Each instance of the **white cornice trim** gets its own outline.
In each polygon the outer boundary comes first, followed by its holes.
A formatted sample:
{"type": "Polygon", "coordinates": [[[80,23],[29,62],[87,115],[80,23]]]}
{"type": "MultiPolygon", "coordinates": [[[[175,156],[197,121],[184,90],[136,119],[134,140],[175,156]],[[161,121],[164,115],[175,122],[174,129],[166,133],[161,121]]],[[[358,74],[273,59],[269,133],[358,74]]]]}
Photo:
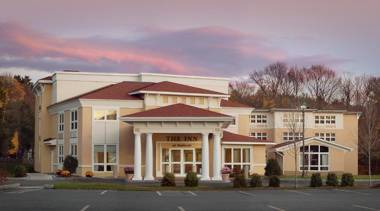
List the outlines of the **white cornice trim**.
{"type": "MultiPolygon", "coordinates": [[[[323,144],[325,144],[334,148],[347,151],[352,151],[353,149],[349,147],[348,147],[338,144],[315,137],[313,137],[305,139],[305,145],[309,143],[310,142],[315,141],[319,142],[323,144]]],[[[293,143],[286,145],[275,149],[276,152],[282,152],[286,151],[290,149],[293,149],[293,143]]],[[[302,146],[302,141],[298,141],[296,144],[296,147],[298,147],[302,146]]]]}
{"type": "Polygon", "coordinates": [[[267,143],[259,142],[234,142],[222,141],[222,145],[275,145],[275,143],[271,142],[267,143]]]}
{"type": "Polygon", "coordinates": [[[228,122],[233,121],[233,117],[227,116],[225,117],[120,117],[120,120],[126,122],[145,122],[149,121],[154,122],[181,122],[185,121],[200,122],[228,122]]]}
{"type": "Polygon", "coordinates": [[[138,91],[129,93],[130,95],[139,94],[155,94],[168,95],[172,95],[189,96],[199,96],[212,97],[216,97],[227,98],[231,95],[223,94],[211,94],[193,93],[176,92],[172,92],[156,91],[148,91],[140,90],[142,91],[138,91]]]}

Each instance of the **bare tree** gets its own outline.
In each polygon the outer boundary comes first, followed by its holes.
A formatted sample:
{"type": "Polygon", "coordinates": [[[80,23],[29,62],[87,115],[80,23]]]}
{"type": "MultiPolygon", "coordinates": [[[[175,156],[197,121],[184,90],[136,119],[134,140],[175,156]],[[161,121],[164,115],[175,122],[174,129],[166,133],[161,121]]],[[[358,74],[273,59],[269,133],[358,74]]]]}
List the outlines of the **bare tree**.
{"type": "Polygon", "coordinates": [[[341,82],[341,86],[339,87],[339,91],[346,109],[349,109],[353,102],[352,102],[354,95],[354,82],[351,76],[347,74],[346,74],[342,76],[341,82]]]}
{"type": "Polygon", "coordinates": [[[312,97],[316,100],[316,104],[317,108],[321,108],[327,103],[331,102],[338,89],[340,85],[340,78],[336,77],[336,73],[332,70],[322,65],[314,65],[306,70],[306,79],[307,81],[306,86],[309,93],[311,97],[312,97]]]}

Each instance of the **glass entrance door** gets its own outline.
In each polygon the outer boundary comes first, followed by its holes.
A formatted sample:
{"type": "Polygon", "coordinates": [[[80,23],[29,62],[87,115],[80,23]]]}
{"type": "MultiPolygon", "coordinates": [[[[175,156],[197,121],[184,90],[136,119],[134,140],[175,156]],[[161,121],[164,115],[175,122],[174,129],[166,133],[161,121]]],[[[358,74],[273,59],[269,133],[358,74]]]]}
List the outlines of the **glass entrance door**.
{"type": "Polygon", "coordinates": [[[162,160],[161,158],[162,164],[163,174],[167,172],[171,172],[175,174],[177,176],[185,176],[187,172],[193,171],[198,173],[196,174],[201,174],[201,149],[197,148],[170,148],[172,149],[163,148],[162,151],[162,160]]]}

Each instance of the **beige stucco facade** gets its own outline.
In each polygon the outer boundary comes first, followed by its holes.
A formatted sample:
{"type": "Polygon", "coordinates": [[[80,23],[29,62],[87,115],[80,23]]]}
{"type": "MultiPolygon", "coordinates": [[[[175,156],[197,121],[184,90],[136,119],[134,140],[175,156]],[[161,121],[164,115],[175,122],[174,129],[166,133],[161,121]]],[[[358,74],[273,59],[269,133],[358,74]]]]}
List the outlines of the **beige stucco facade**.
{"type": "MultiPolygon", "coordinates": [[[[148,134],[152,135],[153,176],[157,178],[162,176],[164,172],[171,171],[182,177],[192,165],[192,170],[202,174],[200,169],[203,163],[203,159],[207,156],[208,172],[210,179],[218,177],[218,172],[214,172],[216,160],[219,166],[240,167],[249,166],[249,173],[264,174],[264,169],[267,158],[272,157],[278,157],[285,174],[290,174],[294,169],[294,156],[286,152],[275,152],[274,148],[275,144],[283,143],[283,134],[290,130],[280,123],[284,111],[266,110],[257,110],[257,114],[266,114],[266,124],[257,124],[252,122],[252,115],[256,113],[256,109],[248,107],[235,107],[221,106],[221,101],[228,98],[228,79],[217,78],[168,76],[152,74],[132,75],[126,75],[122,77],[131,81],[157,82],[167,80],[226,93],[226,96],[211,95],[160,93],[152,93],[146,94],[139,100],[91,99],[82,99],[66,100],[72,97],[108,85],[121,81],[113,75],[109,76],[100,74],[82,73],[66,73],[60,72],[53,75],[51,80],[40,81],[35,85],[36,101],[36,130],[34,156],[36,170],[42,172],[52,172],[62,168],[62,157],[73,154],[74,144],[77,149],[75,155],[78,160],[79,164],[76,174],[84,176],[87,171],[93,171],[96,177],[125,177],[124,168],[128,166],[135,166],[135,152],[136,134],[141,138],[141,172],[143,178],[146,173],[146,167],[150,163],[146,160],[148,149],[148,134]],[[124,116],[167,106],[180,103],[228,115],[234,117],[235,121],[231,121],[207,119],[187,121],[180,119],[176,121],[169,121],[162,119],[157,122],[148,121],[142,122],[134,122],[123,120],[124,116]],[[246,136],[256,135],[257,133],[266,134],[267,143],[221,142],[219,156],[215,156],[214,149],[219,149],[213,145],[218,142],[215,138],[223,140],[223,130],[246,136]],[[102,120],[96,119],[99,112],[106,114],[111,111],[115,112],[116,118],[111,120],[106,119],[102,120]],[[199,153],[203,153],[204,134],[207,134],[208,154],[200,160],[199,153]],[[60,114],[64,114],[63,121],[64,129],[59,131],[60,114]],[[77,122],[77,128],[73,129],[73,122],[77,122]],[[78,118],[72,119],[75,111],[78,118]],[[163,154],[169,156],[169,162],[166,158],[163,154]]],[[[307,111],[305,137],[313,137],[317,133],[335,133],[335,139],[334,144],[344,146],[344,149],[324,143],[329,149],[329,167],[328,171],[357,173],[357,147],[358,135],[357,114],[349,113],[344,111],[326,112],[336,114],[336,123],[334,127],[316,127],[313,123],[317,111],[307,111]]]]}

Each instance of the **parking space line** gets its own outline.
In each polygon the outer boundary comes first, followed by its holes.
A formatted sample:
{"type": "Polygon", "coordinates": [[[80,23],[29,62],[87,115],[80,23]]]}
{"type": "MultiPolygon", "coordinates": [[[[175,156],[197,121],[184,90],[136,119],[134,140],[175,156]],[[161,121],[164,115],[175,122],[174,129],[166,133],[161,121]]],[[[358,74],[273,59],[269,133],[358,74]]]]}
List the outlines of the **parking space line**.
{"type": "Polygon", "coordinates": [[[197,194],[193,193],[195,192],[189,191],[187,192],[194,196],[197,196],[197,194]]]}
{"type": "Polygon", "coordinates": [[[267,207],[277,211],[285,211],[285,210],[271,205],[267,205],[267,207]]]}
{"type": "Polygon", "coordinates": [[[254,194],[243,191],[239,191],[239,193],[244,195],[251,196],[256,196],[254,194]]]}
{"type": "Polygon", "coordinates": [[[8,192],[6,193],[13,194],[20,194],[28,192],[38,191],[42,189],[43,188],[38,188],[36,189],[25,189],[17,190],[8,192]]]}
{"type": "Polygon", "coordinates": [[[286,191],[299,194],[310,196],[312,194],[304,192],[295,190],[286,190],[286,191]]]}
{"type": "Polygon", "coordinates": [[[351,205],[354,207],[363,209],[375,211],[379,211],[380,209],[377,209],[364,206],[360,205],[353,204],[355,205],[351,205]]]}
{"type": "Polygon", "coordinates": [[[333,190],[344,192],[350,193],[354,193],[364,195],[369,195],[371,194],[356,191],[341,189],[335,189],[333,190]]]}
{"type": "Polygon", "coordinates": [[[107,190],[105,190],[101,192],[100,195],[105,195],[103,194],[107,193],[107,190]]]}
{"type": "Polygon", "coordinates": [[[86,205],[79,211],[86,211],[90,206],[91,205],[86,205]]]}
{"type": "Polygon", "coordinates": [[[178,205],[178,210],[181,211],[186,211],[183,207],[179,206],[178,205]]]}
{"type": "Polygon", "coordinates": [[[156,192],[158,196],[162,196],[162,193],[160,191],[156,191],[156,192]]]}

